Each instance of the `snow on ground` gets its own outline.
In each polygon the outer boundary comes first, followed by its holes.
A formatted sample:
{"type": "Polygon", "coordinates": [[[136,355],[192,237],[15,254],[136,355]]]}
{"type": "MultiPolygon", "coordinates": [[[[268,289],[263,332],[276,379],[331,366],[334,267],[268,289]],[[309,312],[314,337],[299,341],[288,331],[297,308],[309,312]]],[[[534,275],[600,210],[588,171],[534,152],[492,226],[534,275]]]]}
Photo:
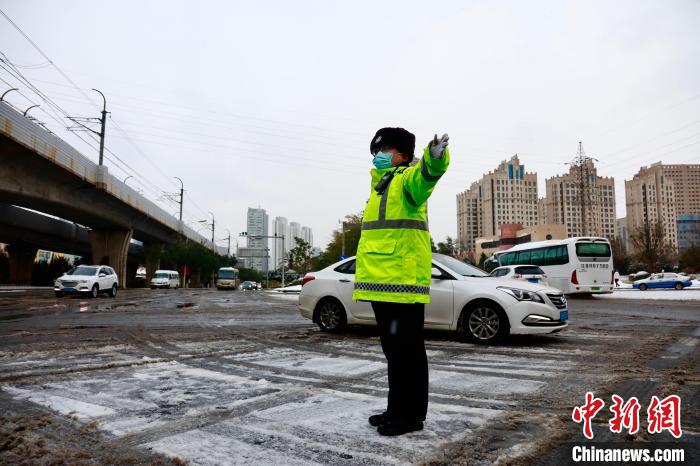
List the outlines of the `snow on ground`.
{"type": "MultiPolygon", "coordinates": [[[[83,422],[96,421],[99,428],[119,437],[125,437],[131,444],[181,458],[193,464],[402,464],[419,462],[442,444],[456,441],[510,409],[514,399],[538,391],[573,365],[566,359],[570,354],[555,348],[480,348],[479,353],[456,354],[448,352],[456,343],[435,341],[430,344],[430,390],[435,401],[431,402],[425,430],[397,438],[381,438],[366,421],[367,417],[384,410],[386,401],[386,372],[384,357],[375,341],[345,342],[330,340],[308,349],[293,347],[270,347],[219,356],[217,365],[206,365],[206,359],[190,359],[186,362],[158,362],[112,369],[109,373],[77,375],[68,380],[39,384],[1,387],[16,398],[29,400],[65,415],[74,415],[83,422]]],[[[183,353],[196,355],[229,347],[230,342],[202,342],[201,347],[188,343],[177,343],[183,353]]],[[[131,353],[132,347],[109,347],[111,354],[131,353]]],[[[34,352],[23,360],[34,364],[42,358],[34,352]]],[[[91,356],[100,359],[105,353],[95,351],[91,356]]],[[[61,356],[45,354],[46,360],[61,356]]],[[[248,341],[238,343],[248,350],[248,341]]]]}
{"type": "Polygon", "coordinates": [[[266,294],[270,294],[269,295],[279,299],[283,299],[285,300],[297,302],[299,301],[300,293],[298,292],[284,292],[270,291],[266,291],[266,294]]]}
{"type": "Polygon", "coordinates": [[[610,294],[595,295],[595,299],[624,299],[665,300],[700,301],[700,290],[694,287],[690,287],[682,290],[668,289],[658,289],[642,291],[634,289],[624,290],[617,290],[610,294]]]}

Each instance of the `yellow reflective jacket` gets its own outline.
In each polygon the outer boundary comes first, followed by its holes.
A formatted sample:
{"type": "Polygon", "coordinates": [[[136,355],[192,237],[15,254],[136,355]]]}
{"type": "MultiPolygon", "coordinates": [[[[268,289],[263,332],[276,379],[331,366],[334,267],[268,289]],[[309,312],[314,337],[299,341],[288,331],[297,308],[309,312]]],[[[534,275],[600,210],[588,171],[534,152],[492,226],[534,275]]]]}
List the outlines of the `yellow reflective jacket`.
{"type": "Polygon", "coordinates": [[[372,169],[371,194],[364,211],[361,235],[357,251],[355,281],[353,300],[405,303],[430,303],[431,261],[431,246],[427,215],[427,201],[439,179],[446,171],[450,158],[448,148],[441,159],[433,159],[427,146],[419,163],[410,167],[392,167],[388,169],[372,169]],[[393,179],[381,195],[373,189],[383,176],[389,171],[395,171],[393,179]]]}

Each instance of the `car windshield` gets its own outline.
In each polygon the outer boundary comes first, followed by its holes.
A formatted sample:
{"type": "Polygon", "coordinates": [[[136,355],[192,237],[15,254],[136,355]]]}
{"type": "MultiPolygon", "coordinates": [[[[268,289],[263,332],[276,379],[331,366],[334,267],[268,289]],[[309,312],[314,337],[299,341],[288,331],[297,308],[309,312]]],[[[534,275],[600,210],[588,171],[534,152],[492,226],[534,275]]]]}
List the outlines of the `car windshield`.
{"type": "Polygon", "coordinates": [[[433,253],[432,257],[434,261],[444,266],[461,275],[471,277],[486,277],[489,275],[482,270],[476,267],[458,260],[449,256],[443,255],[444,254],[433,253]]]}
{"type": "Polygon", "coordinates": [[[68,275],[78,275],[89,276],[96,275],[97,271],[97,267],[83,266],[79,266],[72,269],[65,274],[68,275]]]}
{"type": "Polygon", "coordinates": [[[157,272],[154,274],[154,278],[169,278],[169,273],[161,272],[157,272]]]}
{"type": "Polygon", "coordinates": [[[218,273],[218,277],[221,279],[231,279],[235,278],[235,276],[234,271],[228,270],[220,270],[218,273]]]}

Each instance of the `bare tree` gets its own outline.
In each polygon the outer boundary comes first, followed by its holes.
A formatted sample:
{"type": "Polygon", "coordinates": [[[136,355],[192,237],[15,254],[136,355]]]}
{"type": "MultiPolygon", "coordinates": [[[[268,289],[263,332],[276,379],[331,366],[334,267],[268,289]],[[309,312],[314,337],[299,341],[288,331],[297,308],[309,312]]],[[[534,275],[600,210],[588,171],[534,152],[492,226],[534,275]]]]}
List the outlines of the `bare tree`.
{"type": "Polygon", "coordinates": [[[649,272],[670,268],[675,261],[675,252],[672,246],[667,242],[662,222],[657,222],[653,224],[646,223],[638,228],[630,236],[631,249],[633,250],[632,256],[635,261],[643,266],[649,272]]]}

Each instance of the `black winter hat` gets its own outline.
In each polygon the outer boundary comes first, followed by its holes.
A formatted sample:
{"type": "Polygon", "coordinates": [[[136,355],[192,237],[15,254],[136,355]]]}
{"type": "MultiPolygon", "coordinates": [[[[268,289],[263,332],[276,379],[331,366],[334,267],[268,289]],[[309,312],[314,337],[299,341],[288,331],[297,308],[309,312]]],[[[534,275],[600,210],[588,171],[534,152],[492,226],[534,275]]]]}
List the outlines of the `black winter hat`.
{"type": "Polygon", "coordinates": [[[394,148],[401,153],[411,156],[411,160],[414,155],[416,136],[403,128],[398,128],[386,127],[377,131],[370,144],[370,153],[374,154],[382,148],[382,147],[387,146],[394,148]]]}

